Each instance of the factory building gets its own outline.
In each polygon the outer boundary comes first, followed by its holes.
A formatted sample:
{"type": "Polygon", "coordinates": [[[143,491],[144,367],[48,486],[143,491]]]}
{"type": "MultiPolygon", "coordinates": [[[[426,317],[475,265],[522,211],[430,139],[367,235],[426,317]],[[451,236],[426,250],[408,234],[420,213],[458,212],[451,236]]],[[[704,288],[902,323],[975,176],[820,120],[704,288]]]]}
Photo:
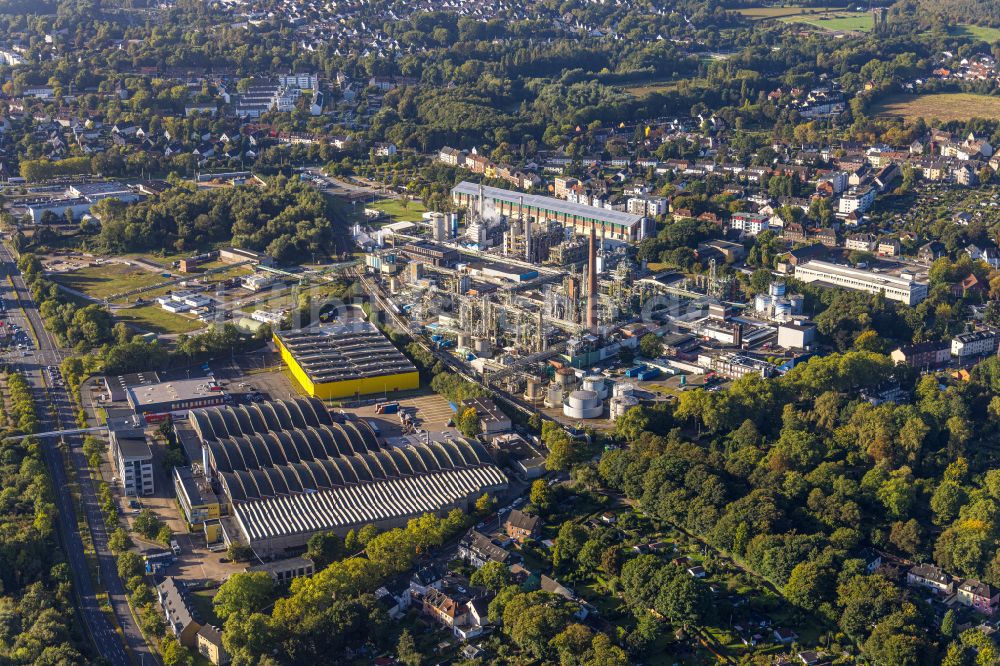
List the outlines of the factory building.
{"type": "Polygon", "coordinates": [[[454,508],[464,509],[484,493],[494,495],[507,489],[507,480],[479,443],[461,438],[437,442],[421,440],[396,447],[383,446],[370,426],[364,421],[335,423],[319,399],[299,399],[192,411],[192,427],[203,445],[203,466],[231,504],[231,519],[223,522],[226,542],[238,541],[250,545],[257,557],[268,559],[294,556],[302,553],[310,536],[318,531],[333,531],[341,535],[371,522],[382,530],[403,525],[410,519],[428,513],[442,514],[454,508]]]}
{"type": "Polygon", "coordinates": [[[274,339],[283,360],[298,383],[309,396],[326,399],[394,392],[419,388],[419,374],[414,365],[370,322],[355,321],[310,329],[276,333],[274,339]]]}
{"type": "Polygon", "coordinates": [[[459,206],[473,208],[478,207],[480,191],[497,213],[513,218],[527,219],[537,222],[553,220],[573,229],[576,235],[588,235],[593,228],[609,240],[624,242],[638,242],[646,236],[646,229],[643,216],[581,204],[545,196],[528,194],[492,187],[482,186],[464,180],[452,189],[452,200],[459,206]]]}
{"type": "Polygon", "coordinates": [[[159,420],[170,414],[181,414],[195,408],[219,405],[225,401],[225,394],[211,379],[205,378],[183,379],[160,383],[131,386],[126,389],[127,400],[136,414],[142,416],[149,422],[159,420]]]}
{"type": "Polygon", "coordinates": [[[824,285],[863,291],[874,294],[884,292],[886,298],[904,303],[911,306],[915,305],[926,299],[928,292],[928,283],[916,281],[911,274],[903,274],[896,276],[857,269],[818,260],[811,260],[795,267],[795,278],[807,283],[817,282],[824,285]]]}

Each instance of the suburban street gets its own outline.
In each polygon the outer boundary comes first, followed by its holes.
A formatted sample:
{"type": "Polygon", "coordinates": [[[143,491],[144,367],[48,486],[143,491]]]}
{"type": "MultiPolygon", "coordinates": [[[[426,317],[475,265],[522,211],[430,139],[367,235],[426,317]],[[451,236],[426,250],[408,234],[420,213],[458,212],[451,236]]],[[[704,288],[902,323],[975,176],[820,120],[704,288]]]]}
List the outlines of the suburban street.
{"type": "MultiPolygon", "coordinates": [[[[57,523],[62,544],[71,568],[81,616],[97,653],[114,665],[155,664],[160,662],[146,643],[130,610],[114,557],[108,548],[108,535],[85,457],[78,436],[64,438],[70,446],[70,460],[80,489],[82,508],[85,512],[98,558],[99,579],[107,590],[117,623],[123,630],[125,642],[99,605],[84,553],[84,545],[74,519],[73,497],[56,439],[44,439],[42,443],[45,460],[50,469],[59,512],[57,523]]],[[[11,362],[22,370],[35,392],[38,415],[42,432],[75,427],[75,407],[65,387],[49,386],[43,374],[47,365],[59,365],[65,354],[43,325],[40,314],[8,248],[0,243],[0,272],[2,293],[7,302],[9,319],[37,337],[37,348],[12,357],[11,362]]]]}

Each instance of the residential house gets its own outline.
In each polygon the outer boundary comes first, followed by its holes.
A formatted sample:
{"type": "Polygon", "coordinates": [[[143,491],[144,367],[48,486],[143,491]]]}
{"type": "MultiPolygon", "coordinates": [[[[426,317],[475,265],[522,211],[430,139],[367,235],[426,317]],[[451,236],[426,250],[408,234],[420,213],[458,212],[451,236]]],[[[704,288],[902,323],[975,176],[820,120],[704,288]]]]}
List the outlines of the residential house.
{"type": "Polygon", "coordinates": [[[470,529],[462,538],[459,543],[458,550],[459,557],[466,560],[478,569],[491,560],[507,564],[511,558],[510,552],[493,542],[489,537],[474,529],[470,529]]]}
{"type": "Polygon", "coordinates": [[[949,362],[951,354],[951,345],[949,341],[929,341],[915,344],[902,346],[891,352],[890,357],[897,365],[904,365],[915,368],[933,368],[943,366],[949,362]]]}
{"type": "Polygon", "coordinates": [[[191,648],[197,648],[198,634],[203,625],[194,618],[193,609],[190,605],[183,582],[169,575],[157,587],[157,595],[158,601],[165,615],[167,627],[182,645],[191,648]]]}
{"type": "Polygon", "coordinates": [[[856,251],[871,252],[875,250],[877,246],[877,238],[874,234],[868,233],[860,233],[851,235],[846,238],[845,245],[846,249],[850,251],[856,251]]]}
{"type": "Polygon", "coordinates": [[[409,584],[409,589],[412,594],[418,596],[425,595],[429,589],[440,589],[444,578],[444,571],[436,565],[431,564],[416,571],[410,579],[409,584]]]}
{"type": "Polygon", "coordinates": [[[197,633],[197,651],[210,662],[216,666],[222,666],[231,662],[231,658],[222,643],[222,637],[221,632],[218,628],[211,625],[204,625],[197,633]]]}
{"type": "Polygon", "coordinates": [[[899,256],[901,248],[899,239],[897,238],[886,237],[881,239],[880,239],[876,249],[879,256],[894,257],[899,256]]]}
{"type": "Polygon", "coordinates": [[[972,358],[996,353],[999,339],[996,331],[986,329],[956,335],[952,340],[951,347],[951,353],[961,361],[967,360],[972,358]]]}
{"type": "Polygon", "coordinates": [[[1000,605],[1000,591],[988,584],[975,579],[970,579],[962,583],[957,590],[957,598],[959,602],[989,616],[994,615],[1000,605]]]}
{"type": "Polygon", "coordinates": [[[954,582],[951,576],[940,568],[930,564],[920,564],[911,568],[907,573],[907,585],[913,587],[926,588],[945,595],[950,594],[954,591],[954,582]]]}
{"type": "Polygon", "coordinates": [[[523,512],[518,509],[513,509],[510,513],[504,525],[506,534],[516,542],[521,543],[528,539],[534,538],[537,534],[541,525],[541,521],[539,517],[523,512]]]}
{"type": "Polygon", "coordinates": [[[944,255],[946,250],[943,244],[938,241],[931,241],[921,246],[918,250],[917,257],[920,262],[930,263],[944,255]]]}

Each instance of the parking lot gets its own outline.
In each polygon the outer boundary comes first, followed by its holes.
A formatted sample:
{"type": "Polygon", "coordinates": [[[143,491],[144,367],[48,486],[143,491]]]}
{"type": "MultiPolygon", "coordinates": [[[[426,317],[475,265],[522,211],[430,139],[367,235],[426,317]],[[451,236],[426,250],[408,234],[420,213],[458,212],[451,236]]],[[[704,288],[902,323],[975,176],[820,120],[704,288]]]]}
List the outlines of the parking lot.
{"type": "MultiPolygon", "coordinates": [[[[455,416],[448,402],[444,397],[437,394],[427,394],[392,401],[398,402],[401,411],[410,412],[413,416],[416,427],[426,431],[434,431],[452,430],[446,424],[455,416]]],[[[344,410],[367,420],[371,421],[378,426],[380,435],[384,437],[399,437],[403,432],[398,414],[377,414],[375,404],[363,407],[344,410]]]]}

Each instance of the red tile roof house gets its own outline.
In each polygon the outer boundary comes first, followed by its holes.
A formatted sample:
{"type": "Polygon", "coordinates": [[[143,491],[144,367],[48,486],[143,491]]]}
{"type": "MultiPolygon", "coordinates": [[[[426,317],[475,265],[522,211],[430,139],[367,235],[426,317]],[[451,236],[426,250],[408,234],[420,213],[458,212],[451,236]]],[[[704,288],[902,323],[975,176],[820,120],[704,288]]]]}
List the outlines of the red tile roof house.
{"type": "Polygon", "coordinates": [[[984,614],[990,616],[994,615],[1000,605],[1000,591],[985,583],[974,579],[970,579],[961,584],[958,589],[957,595],[959,602],[971,607],[984,614]]]}

